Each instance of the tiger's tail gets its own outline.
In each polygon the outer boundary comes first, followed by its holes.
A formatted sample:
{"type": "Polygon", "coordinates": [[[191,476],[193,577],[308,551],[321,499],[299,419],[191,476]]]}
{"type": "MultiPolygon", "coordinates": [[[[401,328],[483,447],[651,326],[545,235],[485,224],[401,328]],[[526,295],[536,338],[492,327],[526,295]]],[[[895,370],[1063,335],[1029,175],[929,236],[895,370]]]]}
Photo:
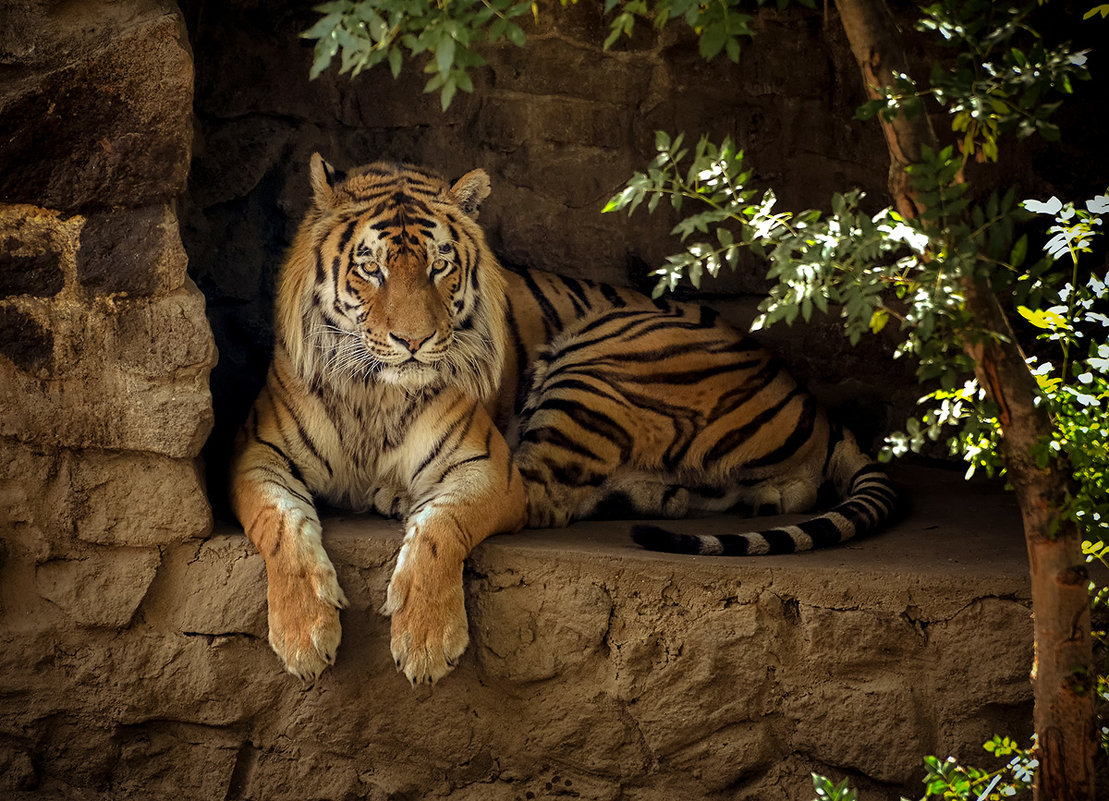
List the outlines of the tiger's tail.
{"type": "Polygon", "coordinates": [[[798,523],[764,530],[716,535],[676,533],[655,525],[641,524],[633,526],[632,537],[636,543],[647,549],[674,553],[733,556],[784,554],[829,547],[875,532],[893,520],[901,512],[901,499],[892,481],[880,466],[861,453],[850,434],[835,443],[827,477],[835,484],[841,501],[828,511],[798,523]]]}

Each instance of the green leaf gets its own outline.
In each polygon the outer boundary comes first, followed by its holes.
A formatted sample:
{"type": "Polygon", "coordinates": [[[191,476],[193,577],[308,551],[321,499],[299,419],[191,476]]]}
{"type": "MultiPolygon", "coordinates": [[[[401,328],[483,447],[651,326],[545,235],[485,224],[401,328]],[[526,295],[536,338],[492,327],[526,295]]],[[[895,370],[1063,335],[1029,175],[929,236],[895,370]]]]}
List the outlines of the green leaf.
{"type": "Polygon", "coordinates": [[[725,51],[730,60],[734,63],[739,63],[740,55],[740,48],[739,41],[734,38],[729,38],[725,44],[725,51]]]}
{"type": "Polygon", "coordinates": [[[309,74],[309,79],[313,80],[319,76],[328,66],[332,58],[336,53],[338,49],[337,37],[329,36],[319,40],[314,49],[314,61],[309,74]]]}
{"type": "Polygon", "coordinates": [[[711,60],[717,56],[724,47],[728,38],[727,32],[725,28],[722,24],[717,23],[707,27],[702,31],[699,42],[699,54],[706,60],[711,60]]]}
{"type": "Polygon", "coordinates": [[[331,35],[335,28],[339,25],[342,20],[343,14],[340,12],[334,12],[326,15],[319,20],[307,31],[300,34],[301,38],[318,39],[322,39],[331,35]]]}
{"type": "Polygon", "coordinates": [[[517,25],[510,22],[506,29],[507,38],[510,42],[518,47],[524,47],[526,40],[526,36],[523,30],[517,25]]]}
{"type": "Polygon", "coordinates": [[[436,66],[439,72],[445,74],[449,72],[454,63],[455,50],[456,46],[455,40],[450,35],[444,35],[440,40],[435,52],[435,60],[436,66]]]}
{"type": "Polygon", "coordinates": [[[603,44],[603,50],[608,51],[614,43],[615,44],[623,31],[623,28],[619,25],[620,17],[615,18],[610,25],[611,29],[603,44]]]}

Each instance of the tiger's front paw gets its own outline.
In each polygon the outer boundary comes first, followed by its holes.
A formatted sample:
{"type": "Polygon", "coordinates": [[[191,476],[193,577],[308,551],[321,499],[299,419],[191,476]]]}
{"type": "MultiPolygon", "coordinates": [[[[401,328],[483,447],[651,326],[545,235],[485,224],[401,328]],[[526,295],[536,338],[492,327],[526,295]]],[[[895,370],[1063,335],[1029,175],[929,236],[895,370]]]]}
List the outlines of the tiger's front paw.
{"type": "Polygon", "coordinates": [[[313,681],[330,665],[334,663],[341,636],[339,610],[346,607],[348,602],[337,581],[334,570],[329,561],[324,565],[318,565],[301,571],[287,570],[272,571],[269,577],[268,610],[269,630],[269,643],[290,673],[305,681],[313,681]]]}
{"type": "Polygon", "coordinates": [[[403,559],[390,581],[383,613],[391,617],[391,651],[398,669],[414,684],[435,682],[451,671],[468,645],[468,628],[460,564],[456,570],[420,569],[403,565],[403,559]]]}

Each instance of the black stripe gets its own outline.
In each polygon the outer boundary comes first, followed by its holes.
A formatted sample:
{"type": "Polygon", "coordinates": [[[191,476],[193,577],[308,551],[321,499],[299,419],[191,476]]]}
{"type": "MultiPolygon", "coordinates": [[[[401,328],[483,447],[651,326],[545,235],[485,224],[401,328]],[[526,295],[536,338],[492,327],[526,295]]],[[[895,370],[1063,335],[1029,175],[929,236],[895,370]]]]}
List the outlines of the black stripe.
{"type": "Polygon", "coordinates": [[[657,526],[646,524],[638,524],[632,527],[631,535],[634,541],[641,546],[650,550],[689,554],[697,554],[702,552],[701,538],[694,536],[675,533],[657,526]]]}
{"type": "Polygon", "coordinates": [[[603,297],[611,304],[613,308],[623,308],[626,304],[625,300],[621,297],[613,286],[602,283],[597,285],[603,297]]]}
{"type": "Polygon", "coordinates": [[[769,548],[767,554],[771,554],[794,553],[797,549],[797,544],[792,534],[786,530],[780,529],[772,529],[760,532],[757,532],[767,541],[769,548]]]}
{"type": "Polygon", "coordinates": [[[745,464],[744,468],[756,468],[778,464],[793,456],[805,444],[811,439],[818,409],[817,405],[812,396],[805,396],[800,416],[792,431],[783,444],[769,453],[745,464]]]}
{"type": "Polygon", "coordinates": [[[539,306],[543,315],[545,328],[545,339],[550,340],[552,332],[563,328],[563,323],[554,307],[539,287],[530,271],[524,271],[519,274],[524,280],[526,286],[539,306]]]}
{"type": "MultiPolygon", "coordinates": [[[[333,475],[332,468],[329,463],[318,451],[300,422],[299,418],[292,407],[286,402],[284,397],[274,397],[273,401],[280,401],[286,410],[295,427],[296,434],[303,444],[316,460],[324,466],[329,476],[333,475]]],[[[290,394],[288,388],[282,380],[278,371],[274,370],[273,375],[286,396],[290,394]]],[[[284,438],[289,438],[278,422],[278,427],[284,438]]]]}
{"type": "MultiPolygon", "coordinates": [[[[701,369],[693,370],[662,372],[652,372],[639,376],[630,376],[622,377],[623,381],[630,383],[641,384],[655,383],[679,386],[687,386],[699,383],[718,376],[738,371],[742,367],[729,363],[724,363],[701,369]]],[[[703,351],[703,348],[690,348],[689,350],[703,351]]],[[[637,360],[630,357],[629,361],[637,360]]]]}
{"type": "Polygon", "coordinates": [[[719,314],[712,308],[705,306],[700,306],[700,317],[698,325],[703,328],[711,328],[715,326],[719,314]]]}
{"type": "Polygon", "coordinates": [[[488,450],[486,453],[473,456],[462,460],[453,464],[442,473],[435,483],[442,483],[455,470],[467,464],[483,461],[488,461],[490,457],[488,450]]]}
{"type": "Polygon", "coordinates": [[[307,485],[297,465],[279,446],[260,437],[256,429],[253,435],[255,440],[261,444],[271,449],[282,461],[288,469],[291,477],[307,487],[307,485]]]}
{"type": "Polygon", "coordinates": [[[341,235],[336,250],[340,253],[344,252],[360,219],[356,218],[349,222],[341,235]]]}
{"type": "Polygon", "coordinates": [[[720,419],[740,408],[778,379],[782,369],[782,363],[776,359],[770,359],[755,373],[745,378],[739,386],[729,390],[721,395],[709,415],[709,419],[720,419]]]}
{"type": "Polygon", "coordinates": [[[748,554],[751,542],[749,537],[745,535],[726,534],[715,537],[722,545],[723,555],[730,556],[745,556],[748,554]]]}
{"type": "MultiPolygon", "coordinates": [[[[412,480],[416,479],[430,464],[434,459],[440,455],[445,445],[457,429],[463,425],[464,416],[458,416],[429,450],[425,457],[418,467],[412,474],[412,480]]],[[[465,417],[466,424],[464,429],[468,430],[472,422],[476,405],[470,407],[465,417]]]]}
{"type": "Polygon", "coordinates": [[[630,456],[634,442],[633,436],[612,418],[601,412],[587,408],[581,403],[559,398],[552,398],[544,401],[536,412],[544,410],[554,410],[564,413],[578,426],[588,431],[599,435],[611,442],[619,448],[622,462],[626,462],[630,456]]]}
{"type": "Polygon", "coordinates": [[[800,389],[794,388],[781,399],[777,404],[762,411],[746,424],[730,432],[721,438],[709,451],[705,457],[706,463],[718,461],[744,443],[750,440],[761,428],[772,420],[790,403],[800,394],[800,389]]]}
{"type": "Polygon", "coordinates": [[[506,317],[510,336],[513,342],[516,359],[516,395],[513,408],[514,414],[519,415],[529,395],[531,382],[527,378],[529,368],[528,357],[520,330],[514,305],[511,298],[507,298],[506,317]]]}
{"type": "Polygon", "coordinates": [[[798,527],[812,539],[814,549],[827,547],[841,542],[843,535],[835,524],[823,515],[800,523],[798,527]]]}
{"type": "Polygon", "coordinates": [[[259,483],[262,485],[274,485],[284,492],[293,496],[310,506],[312,505],[312,501],[307,497],[302,494],[291,487],[286,482],[270,478],[259,483]]]}
{"type": "Polygon", "coordinates": [[[592,308],[588,296],[581,283],[573,278],[559,275],[559,277],[570,293],[571,297],[571,301],[575,308],[575,312],[578,317],[584,316],[585,312],[592,308]]]}
{"type": "Polygon", "coordinates": [[[583,444],[574,440],[563,432],[553,428],[543,426],[529,430],[523,434],[520,441],[538,444],[548,444],[578,455],[597,461],[603,461],[601,457],[583,444]]]}

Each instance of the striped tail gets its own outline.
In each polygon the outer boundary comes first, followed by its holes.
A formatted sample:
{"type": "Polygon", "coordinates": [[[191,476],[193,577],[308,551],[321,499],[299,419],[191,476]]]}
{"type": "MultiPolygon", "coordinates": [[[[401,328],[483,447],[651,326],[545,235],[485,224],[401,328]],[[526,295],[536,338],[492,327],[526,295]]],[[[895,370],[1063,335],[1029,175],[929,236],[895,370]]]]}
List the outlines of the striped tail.
{"type": "Polygon", "coordinates": [[[784,554],[828,547],[872,533],[887,524],[899,510],[898,494],[891,480],[877,464],[869,463],[860,469],[850,478],[845,499],[829,511],[797,524],[762,531],[717,535],[692,535],[676,533],[654,525],[635,525],[632,530],[632,539],[646,549],[675,553],[735,556],[784,554]]]}

